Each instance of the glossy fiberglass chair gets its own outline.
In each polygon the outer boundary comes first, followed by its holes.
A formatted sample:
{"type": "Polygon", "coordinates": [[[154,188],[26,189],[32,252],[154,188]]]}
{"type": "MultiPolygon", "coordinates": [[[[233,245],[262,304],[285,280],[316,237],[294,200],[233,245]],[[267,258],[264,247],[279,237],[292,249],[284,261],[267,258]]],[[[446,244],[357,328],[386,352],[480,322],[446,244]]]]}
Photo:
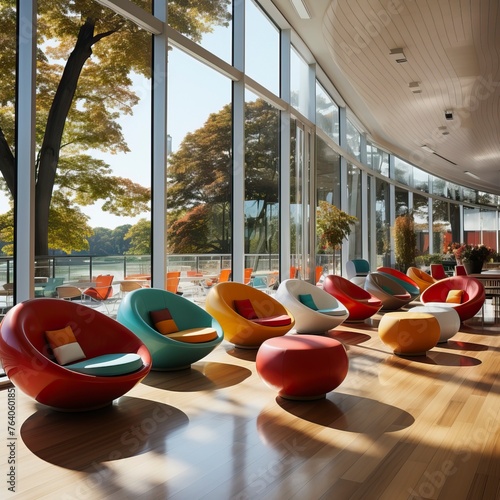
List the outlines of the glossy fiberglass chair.
{"type": "Polygon", "coordinates": [[[444,265],[439,263],[435,263],[430,265],[430,273],[432,277],[436,280],[440,280],[445,278],[448,277],[445,270],[444,265]]]}
{"type": "Polygon", "coordinates": [[[141,339],[151,352],[153,369],[161,371],[176,370],[187,368],[207,355],[223,341],[223,332],[220,324],[208,313],[202,308],[187,298],[165,290],[154,288],[143,288],[128,293],[121,302],[117,313],[117,320],[131,330],[141,339]],[[175,326],[169,333],[160,333],[152,313],[156,312],[168,311],[175,326]]]}
{"type": "Polygon", "coordinates": [[[283,305],[273,297],[258,289],[251,286],[236,282],[226,282],[215,285],[207,294],[205,306],[207,311],[219,321],[224,331],[224,338],[238,347],[256,349],[266,340],[270,338],[284,335],[294,327],[295,321],[291,312],[283,305]]]}
{"type": "Polygon", "coordinates": [[[475,316],[481,309],[485,300],[485,292],[483,284],[478,280],[469,276],[453,276],[440,280],[426,289],[422,294],[420,298],[422,303],[426,304],[431,303],[438,303],[445,306],[453,307],[458,314],[462,322],[475,316]]]}
{"type": "Polygon", "coordinates": [[[428,287],[433,284],[437,281],[431,275],[420,269],[416,267],[408,267],[406,275],[415,282],[419,288],[421,293],[428,287]]]}
{"type": "Polygon", "coordinates": [[[348,261],[347,261],[345,266],[346,270],[346,275],[349,280],[360,286],[363,286],[367,275],[370,273],[370,265],[368,261],[364,259],[353,259],[348,261]]]}
{"type": "Polygon", "coordinates": [[[368,292],[363,288],[357,285],[344,277],[336,275],[327,275],[323,282],[323,290],[333,296],[338,300],[347,308],[349,315],[345,322],[361,322],[375,315],[382,307],[382,301],[377,298],[368,292]]]}
{"type": "Polygon", "coordinates": [[[93,409],[107,405],[130,390],[148,374],[151,368],[151,356],[145,345],[128,329],[111,318],[85,305],[55,298],[36,298],[17,304],[7,313],[0,326],[0,358],[7,375],[14,385],[40,403],[57,409],[72,411],[93,409]],[[50,331],[56,338],[69,339],[59,343],[60,349],[49,341],[50,331]],[[84,355],[83,360],[72,354],[77,352],[84,355]]]}
{"type": "Polygon", "coordinates": [[[338,300],[333,296],[315,285],[305,281],[297,279],[289,279],[280,283],[275,298],[285,306],[292,314],[295,320],[295,329],[297,333],[323,333],[338,326],[348,319],[349,313],[346,307],[338,300]]]}
{"type": "Polygon", "coordinates": [[[381,266],[382,267],[377,268],[377,271],[388,275],[397,281],[411,296],[412,300],[414,300],[418,298],[420,294],[420,290],[416,282],[411,279],[404,273],[394,268],[381,266]]]}
{"type": "Polygon", "coordinates": [[[397,310],[409,303],[412,299],[411,295],[407,292],[405,288],[389,275],[379,272],[373,272],[367,276],[364,286],[365,290],[378,298],[382,301],[382,310],[397,310]]]}

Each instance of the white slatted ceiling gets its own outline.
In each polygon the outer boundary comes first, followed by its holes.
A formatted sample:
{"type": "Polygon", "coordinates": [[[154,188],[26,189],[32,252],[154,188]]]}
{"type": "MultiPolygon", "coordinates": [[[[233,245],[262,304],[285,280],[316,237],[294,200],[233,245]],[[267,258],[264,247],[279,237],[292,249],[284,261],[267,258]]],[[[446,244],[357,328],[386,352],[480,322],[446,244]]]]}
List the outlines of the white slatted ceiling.
{"type": "MultiPolygon", "coordinates": [[[[307,1],[314,14],[321,16],[323,40],[335,65],[328,66],[323,58],[322,67],[336,83],[335,70],[340,69],[349,84],[337,85],[346,102],[361,119],[368,114],[376,118],[366,126],[373,138],[411,160],[424,160],[423,168],[449,179],[487,191],[500,192],[500,0],[360,0],[334,0],[319,13],[319,5],[312,0],[307,1]],[[390,48],[403,47],[408,63],[396,64],[389,57],[390,48]],[[454,166],[434,155],[421,152],[422,144],[428,144],[440,155],[459,165],[454,166]],[[407,85],[413,81],[421,82],[422,94],[413,94],[407,85]],[[481,181],[475,181],[463,174],[466,169],[481,176],[481,181]],[[454,110],[455,120],[449,122],[443,117],[446,109],[454,110]],[[450,134],[443,137],[439,128],[447,126],[450,134]]],[[[298,31],[316,26],[313,20],[294,25],[298,31]]],[[[314,36],[303,31],[303,39],[314,41],[314,36]]],[[[318,56],[321,60],[321,43],[316,36],[318,56]]]]}

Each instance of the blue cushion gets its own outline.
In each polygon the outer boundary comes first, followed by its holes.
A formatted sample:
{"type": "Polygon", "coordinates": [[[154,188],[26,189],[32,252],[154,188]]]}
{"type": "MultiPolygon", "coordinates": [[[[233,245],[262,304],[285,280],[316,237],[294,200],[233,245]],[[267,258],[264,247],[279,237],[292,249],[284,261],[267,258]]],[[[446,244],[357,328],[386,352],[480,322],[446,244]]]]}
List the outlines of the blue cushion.
{"type": "Polygon", "coordinates": [[[341,316],[346,315],[347,311],[344,309],[332,308],[330,309],[319,309],[318,312],[329,315],[334,316],[341,316]]]}
{"type": "Polygon", "coordinates": [[[134,372],[142,368],[143,364],[142,359],[138,354],[132,353],[118,353],[114,354],[108,354],[92,358],[66,365],[65,368],[84,374],[98,376],[118,376],[134,372]]]}
{"type": "Polygon", "coordinates": [[[319,309],[318,308],[315,303],[311,294],[300,294],[298,297],[301,303],[312,309],[317,311],[319,309]]]}

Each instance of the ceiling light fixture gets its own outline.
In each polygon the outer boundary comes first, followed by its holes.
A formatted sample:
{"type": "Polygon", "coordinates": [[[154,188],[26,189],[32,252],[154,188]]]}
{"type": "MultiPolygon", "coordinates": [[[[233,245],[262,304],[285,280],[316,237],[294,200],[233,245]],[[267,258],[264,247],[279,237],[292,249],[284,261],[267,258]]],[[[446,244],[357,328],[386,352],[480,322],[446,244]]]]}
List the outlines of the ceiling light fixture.
{"type": "Polygon", "coordinates": [[[311,16],[305,3],[304,0],[290,0],[293,6],[301,19],[311,19],[311,16]]]}
{"type": "Polygon", "coordinates": [[[421,146],[421,150],[422,149],[427,152],[430,153],[435,153],[435,151],[433,149],[426,145],[422,145],[424,146],[421,146]]]}
{"type": "Polygon", "coordinates": [[[465,174],[475,179],[480,180],[480,177],[473,173],[469,171],[464,171],[464,175],[465,174]]]}
{"type": "Polygon", "coordinates": [[[390,50],[390,57],[397,63],[402,63],[407,62],[407,60],[402,48],[395,48],[390,50]]]}
{"type": "Polygon", "coordinates": [[[408,85],[411,91],[416,94],[422,92],[422,90],[420,86],[420,82],[416,82],[410,82],[408,85]]]}
{"type": "Polygon", "coordinates": [[[445,110],[445,116],[446,120],[453,120],[453,111],[451,110],[445,110]]]}

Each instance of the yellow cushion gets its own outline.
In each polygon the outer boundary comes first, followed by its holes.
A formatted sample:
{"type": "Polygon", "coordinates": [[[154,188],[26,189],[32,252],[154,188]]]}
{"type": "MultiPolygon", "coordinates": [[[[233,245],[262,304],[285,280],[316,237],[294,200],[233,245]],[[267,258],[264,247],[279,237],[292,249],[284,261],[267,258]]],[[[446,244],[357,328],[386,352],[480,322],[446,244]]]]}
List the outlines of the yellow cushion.
{"type": "Polygon", "coordinates": [[[447,303],[453,303],[460,304],[464,291],[462,290],[450,290],[448,293],[446,300],[447,303]]]}
{"type": "Polygon", "coordinates": [[[150,317],[152,322],[154,326],[158,332],[164,335],[168,335],[176,332],[179,330],[175,322],[170,313],[169,309],[165,308],[160,310],[150,311],[150,317]]]}
{"type": "Polygon", "coordinates": [[[71,327],[69,325],[64,328],[56,330],[46,331],[46,337],[57,361],[59,364],[64,365],[79,360],[84,359],[86,356],[77,340],[71,327]]]}
{"type": "Polygon", "coordinates": [[[210,327],[200,328],[196,328],[179,331],[168,335],[169,338],[179,341],[189,343],[208,342],[217,339],[217,334],[216,330],[210,327]]]}

